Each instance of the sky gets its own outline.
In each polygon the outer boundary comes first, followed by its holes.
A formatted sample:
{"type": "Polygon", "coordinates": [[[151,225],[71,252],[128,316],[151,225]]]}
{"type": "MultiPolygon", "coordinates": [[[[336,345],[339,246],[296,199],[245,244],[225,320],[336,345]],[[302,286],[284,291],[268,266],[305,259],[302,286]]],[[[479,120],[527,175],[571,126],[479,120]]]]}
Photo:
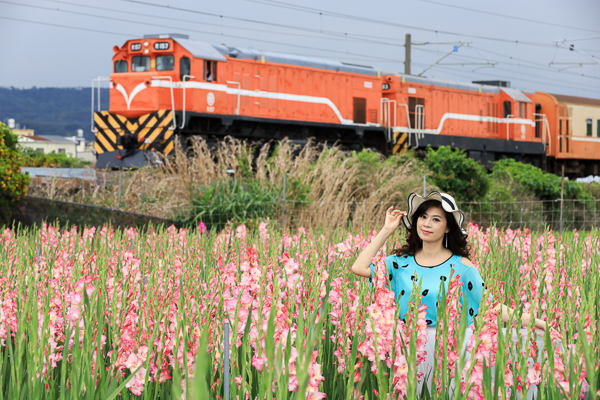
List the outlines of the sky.
{"type": "Polygon", "coordinates": [[[146,34],[169,33],[188,34],[191,39],[217,44],[302,55],[372,66],[384,72],[404,72],[405,35],[410,32],[413,41],[411,72],[416,75],[449,53],[442,61],[424,72],[423,76],[460,81],[503,80],[511,82],[510,87],[600,99],[600,0],[464,0],[460,1],[440,0],[302,0],[221,0],[217,1],[169,0],[0,0],[0,87],[90,87],[93,78],[110,76],[112,68],[113,47],[146,34]]]}

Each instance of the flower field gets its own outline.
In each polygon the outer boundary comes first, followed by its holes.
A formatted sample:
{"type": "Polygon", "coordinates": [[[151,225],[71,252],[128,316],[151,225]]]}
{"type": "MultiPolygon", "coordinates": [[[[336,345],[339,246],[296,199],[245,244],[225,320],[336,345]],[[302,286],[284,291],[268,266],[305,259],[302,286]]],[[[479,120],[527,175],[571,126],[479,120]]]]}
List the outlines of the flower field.
{"type": "Polygon", "coordinates": [[[404,322],[399,317],[392,292],[387,289],[383,256],[400,242],[400,234],[393,236],[375,260],[378,272],[371,283],[350,273],[350,266],[375,232],[312,231],[304,228],[284,234],[262,223],[257,231],[248,231],[244,225],[214,232],[167,229],[114,231],[107,227],[63,230],[50,226],[32,230],[3,230],[0,241],[0,399],[123,399],[127,398],[250,399],[389,399],[405,398],[460,399],[524,398],[530,386],[539,387],[535,398],[570,399],[600,397],[599,302],[600,235],[595,231],[589,234],[567,233],[560,238],[551,232],[481,230],[474,226],[468,227],[473,258],[486,283],[485,301],[469,336],[466,332],[467,307],[461,307],[461,277],[450,277],[447,296],[440,298],[432,377],[419,376],[418,368],[425,360],[427,328],[416,277],[412,305],[404,322]],[[512,329],[491,309],[500,301],[514,310],[513,325],[524,314],[547,320],[548,330],[538,333],[529,325],[524,342],[513,340],[512,329]],[[417,394],[418,380],[430,379],[431,387],[417,394]],[[228,324],[229,338],[223,337],[228,324]]]}

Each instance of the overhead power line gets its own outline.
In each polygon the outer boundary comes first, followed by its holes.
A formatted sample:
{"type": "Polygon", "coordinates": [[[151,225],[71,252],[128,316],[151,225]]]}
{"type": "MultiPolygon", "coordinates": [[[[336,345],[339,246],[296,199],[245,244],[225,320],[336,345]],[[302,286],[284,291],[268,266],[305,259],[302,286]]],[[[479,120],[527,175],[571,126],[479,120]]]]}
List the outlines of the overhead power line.
{"type": "MultiPolygon", "coordinates": [[[[563,72],[553,68],[545,64],[536,63],[503,54],[482,49],[473,46],[469,46],[465,49],[471,49],[489,53],[515,61],[525,62],[532,65],[524,65],[517,62],[497,61],[496,64],[509,65],[547,72],[554,73],[559,73],[564,76],[565,75],[576,76],[581,77],[581,76],[592,79],[600,80],[600,77],[572,72],[563,72]]],[[[454,57],[472,60],[483,60],[490,62],[489,58],[469,56],[462,54],[455,54],[454,57]]],[[[417,51],[430,53],[443,54],[444,52],[437,50],[415,48],[417,51]]]]}
{"type": "MultiPolygon", "coordinates": [[[[195,30],[193,29],[186,29],[184,30],[215,36],[225,36],[269,43],[290,47],[297,47],[343,55],[382,61],[392,63],[395,65],[401,64],[400,60],[370,56],[366,55],[306,46],[300,46],[287,43],[283,43],[256,39],[246,36],[240,36],[195,30]]],[[[0,17],[2,19],[70,29],[108,34],[132,38],[137,36],[137,34],[124,33],[87,28],[82,28],[60,24],[5,17],[0,17]]],[[[76,6],[100,9],[106,11],[152,18],[157,18],[175,20],[181,22],[181,18],[169,18],[136,12],[130,12],[106,8],[82,5],[61,1],[60,4],[68,4],[76,6]]],[[[115,20],[115,18],[77,12],[68,10],[35,6],[29,6],[51,11],[56,11],[98,18],[111,19],[115,20]]],[[[130,19],[116,19],[129,23],[133,22],[139,24],[164,27],[170,29],[182,29],[181,26],[176,27],[151,23],[131,21],[130,19]]],[[[548,72],[559,73],[556,69],[551,68],[546,65],[536,63],[526,60],[521,61],[538,66],[538,69],[543,70],[548,72]]],[[[521,74],[535,77],[539,77],[539,75],[526,74],[522,72],[503,69],[498,69],[514,74],[521,74]]],[[[568,73],[562,72],[563,75],[582,76],[600,80],[600,78],[576,73],[568,73]]],[[[484,51],[514,60],[521,60],[510,56],[481,49],[479,50],[484,51]]],[[[476,60],[487,59],[482,57],[471,57],[461,54],[457,54],[456,57],[465,57],[476,60]]],[[[559,85],[552,81],[543,84],[572,88],[575,86],[559,85]]],[[[8,1],[0,0],[1,3],[11,4],[21,6],[28,6],[8,1]]],[[[530,66],[526,66],[519,64],[514,64],[505,62],[504,64],[536,69],[530,66]]],[[[248,28],[227,27],[235,29],[262,31],[256,29],[248,28]]],[[[530,82],[541,83],[537,81],[526,80],[521,78],[514,78],[526,82],[530,82]]],[[[415,50],[431,52],[437,52],[429,50],[415,48],[415,50]]],[[[197,23],[196,21],[185,20],[182,22],[197,23]]],[[[270,31],[273,33],[281,33],[277,32],[270,31]]],[[[471,76],[466,79],[472,79],[471,76]]]]}
{"type": "MultiPolygon", "coordinates": [[[[347,41],[356,41],[398,47],[403,47],[403,44],[389,42],[394,38],[363,35],[350,34],[343,32],[327,30],[305,29],[307,31],[320,35],[318,36],[313,36],[300,33],[286,33],[279,31],[268,30],[244,27],[242,28],[236,26],[213,23],[202,22],[202,25],[213,26],[219,28],[228,28],[240,30],[260,32],[266,33],[290,35],[319,39],[323,39],[322,35],[331,36],[328,40],[347,41]]],[[[181,22],[185,22],[198,25],[199,21],[188,20],[179,18],[168,17],[164,15],[154,15],[116,9],[89,5],[65,1],[60,0],[60,5],[67,5],[84,8],[113,12],[121,14],[132,15],[139,17],[144,17],[181,22]]],[[[42,0],[45,1],[56,5],[56,0],[42,0]]],[[[215,32],[212,34],[223,36],[222,32],[215,32]]],[[[59,11],[66,11],[63,9],[52,8],[52,10],[59,11]]],[[[20,3],[9,3],[12,4],[22,4],[20,3]]]]}
{"type": "Polygon", "coordinates": [[[495,16],[498,17],[522,21],[526,22],[539,24],[570,29],[589,32],[600,33],[600,31],[596,30],[566,25],[544,21],[542,21],[510,15],[503,14],[482,10],[466,7],[454,4],[449,4],[437,1],[431,0],[420,0],[420,1],[452,8],[464,10],[472,12],[495,16]]]}
{"type": "MultiPolygon", "coordinates": [[[[319,15],[326,15],[339,18],[376,24],[380,26],[384,25],[409,29],[456,36],[473,38],[508,43],[550,48],[555,47],[550,43],[513,40],[461,33],[425,28],[418,26],[414,26],[364,17],[355,16],[347,14],[338,13],[302,6],[291,5],[273,0],[245,0],[274,6],[293,9],[306,12],[310,12],[319,15]]],[[[282,28],[306,31],[309,28],[285,24],[280,24],[247,18],[234,17],[187,8],[156,4],[140,0],[120,0],[120,1],[160,8],[193,13],[220,18],[224,18],[258,24],[276,26],[282,28]]]]}
{"type": "Polygon", "coordinates": [[[128,37],[132,37],[134,34],[126,33],[120,33],[112,31],[106,31],[94,29],[77,27],[70,26],[45,22],[36,21],[21,19],[17,18],[7,17],[0,15],[0,19],[10,20],[15,21],[35,24],[63,28],[91,32],[101,33],[114,35],[128,37]]]}
{"type": "MultiPolygon", "coordinates": [[[[20,6],[41,9],[46,11],[59,12],[83,16],[108,20],[145,25],[170,29],[182,30],[190,32],[202,33],[206,35],[223,36],[240,39],[243,39],[266,43],[312,50],[338,54],[355,56],[376,61],[385,61],[398,62],[400,61],[382,57],[371,56],[349,52],[347,51],[326,49],[315,47],[291,44],[268,40],[253,38],[246,36],[240,36],[227,34],[223,34],[195,29],[183,28],[180,26],[172,26],[168,25],[133,21],[129,19],[110,17],[67,10],[63,10],[45,7],[16,3],[4,0],[0,0],[0,3],[3,3],[20,6]]],[[[134,38],[140,36],[135,34],[130,34],[129,37],[134,38]]],[[[103,31],[97,31],[103,33],[103,31]]]]}
{"type": "MultiPolygon", "coordinates": [[[[571,85],[562,85],[553,81],[541,81],[518,77],[516,76],[508,76],[503,79],[509,79],[512,81],[524,82],[530,84],[529,89],[534,90],[535,85],[541,85],[579,90],[579,91],[590,92],[597,95],[599,88],[596,88],[587,86],[571,85]]],[[[438,67],[436,70],[445,74],[460,77],[463,81],[466,80],[471,81],[475,78],[473,75],[465,74],[466,71],[448,67],[438,67]]],[[[472,74],[499,79],[497,74],[486,73],[477,71],[472,73],[472,74]]],[[[414,63],[417,65],[426,66],[426,64],[420,63],[414,63]]],[[[546,90],[537,90],[543,92],[546,90]]]]}

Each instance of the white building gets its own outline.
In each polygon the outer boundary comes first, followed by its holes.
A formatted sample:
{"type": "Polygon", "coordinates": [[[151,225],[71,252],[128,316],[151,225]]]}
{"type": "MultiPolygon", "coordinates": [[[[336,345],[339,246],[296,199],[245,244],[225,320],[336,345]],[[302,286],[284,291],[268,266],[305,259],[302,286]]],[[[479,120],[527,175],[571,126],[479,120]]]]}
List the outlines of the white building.
{"type": "Polygon", "coordinates": [[[65,154],[71,157],[76,157],[77,153],[77,143],[69,138],[58,136],[44,136],[32,135],[30,136],[20,136],[18,142],[23,147],[41,151],[46,154],[52,152],[65,154]]]}
{"type": "Polygon", "coordinates": [[[96,157],[92,147],[93,143],[87,143],[83,137],[83,130],[79,129],[77,136],[67,137],[52,135],[35,135],[34,129],[22,129],[14,119],[8,119],[7,123],[10,129],[16,134],[20,136],[18,141],[21,147],[30,148],[41,151],[46,154],[53,152],[60,153],[73,157],[82,159],[88,161],[94,162],[96,157]]]}

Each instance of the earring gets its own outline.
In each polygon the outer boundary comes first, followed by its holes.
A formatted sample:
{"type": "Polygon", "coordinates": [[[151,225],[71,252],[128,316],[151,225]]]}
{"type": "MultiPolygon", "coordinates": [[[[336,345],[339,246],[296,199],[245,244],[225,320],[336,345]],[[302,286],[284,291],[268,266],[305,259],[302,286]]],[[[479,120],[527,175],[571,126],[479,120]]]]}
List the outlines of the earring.
{"type": "Polygon", "coordinates": [[[448,247],[447,232],[445,235],[445,240],[446,244],[445,242],[446,246],[444,247],[448,248],[448,247]]]}

